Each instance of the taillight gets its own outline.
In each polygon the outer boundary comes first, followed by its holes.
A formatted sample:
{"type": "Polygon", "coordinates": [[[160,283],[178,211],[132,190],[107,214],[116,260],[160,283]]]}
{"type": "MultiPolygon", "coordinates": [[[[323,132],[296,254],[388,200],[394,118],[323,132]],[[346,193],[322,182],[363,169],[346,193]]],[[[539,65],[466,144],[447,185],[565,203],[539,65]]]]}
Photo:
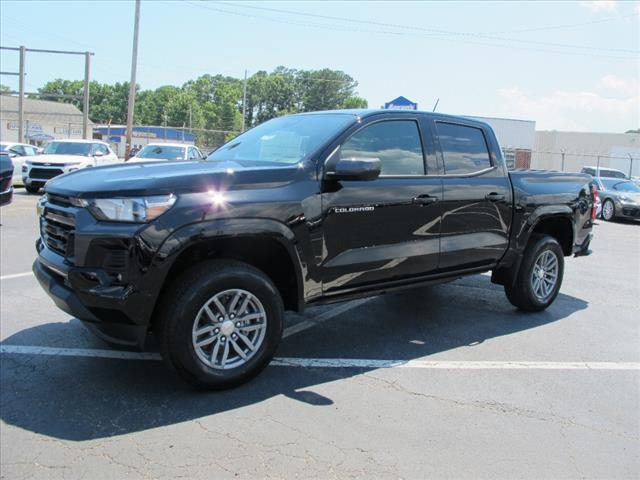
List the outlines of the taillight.
{"type": "Polygon", "coordinates": [[[591,216],[592,220],[595,220],[597,216],[597,209],[598,195],[598,191],[597,187],[593,184],[591,184],[591,190],[593,202],[592,208],[592,212],[591,216]]]}

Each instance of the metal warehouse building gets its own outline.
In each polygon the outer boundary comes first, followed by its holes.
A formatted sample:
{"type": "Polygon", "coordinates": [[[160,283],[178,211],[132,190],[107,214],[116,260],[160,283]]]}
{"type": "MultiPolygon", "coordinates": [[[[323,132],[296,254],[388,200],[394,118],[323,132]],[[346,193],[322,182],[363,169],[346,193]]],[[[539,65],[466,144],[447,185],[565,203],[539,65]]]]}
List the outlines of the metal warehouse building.
{"type": "MultiPolygon", "coordinates": [[[[26,143],[39,146],[55,138],[67,138],[82,139],[82,130],[83,114],[76,106],[69,103],[24,98],[24,122],[23,129],[26,143]]],[[[0,141],[18,142],[19,123],[18,104],[18,96],[0,95],[0,141]]],[[[89,121],[89,132],[93,124],[89,121]]]]}
{"type": "Polygon", "coordinates": [[[634,133],[605,133],[583,132],[543,131],[536,132],[532,168],[558,170],[579,172],[584,165],[609,167],[621,170],[630,176],[640,176],[640,134],[634,133]]]}
{"type": "Polygon", "coordinates": [[[532,167],[531,162],[535,139],[535,121],[489,117],[484,117],[466,116],[466,117],[484,122],[490,125],[494,131],[500,144],[507,165],[509,169],[518,168],[528,168],[532,167]]]}

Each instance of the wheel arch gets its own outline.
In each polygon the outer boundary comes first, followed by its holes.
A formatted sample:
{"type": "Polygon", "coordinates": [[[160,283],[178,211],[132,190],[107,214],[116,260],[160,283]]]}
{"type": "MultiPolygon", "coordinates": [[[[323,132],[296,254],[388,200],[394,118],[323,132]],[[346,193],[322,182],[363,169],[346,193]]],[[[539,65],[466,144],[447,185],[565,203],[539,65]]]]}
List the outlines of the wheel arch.
{"type": "Polygon", "coordinates": [[[532,227],[529,232],[527,243],[534,234],[543,234],[548,235],[556,239],[560,245],[565,256],[569,256],[573,253],[574,237],[574,231],[572,219],[566,215],[559,214],[540,217],[532,227]]]}
{"type": "Polygon", "coordinates": [[[276,285],[287,310],[302,311],[304,303],[302,295],[303,267],[298,253],[295,247],[295,238],[293,232],[278,221],[251,219],[234,219],[208,222],[191,225],[178,230],[166,240],[155,256],[153,263],[160,270],[164,272],[159,298],[175,278],[188,268],[200,261],[217,258],[238,260],[253,266],[264,272],[276,285]]]}

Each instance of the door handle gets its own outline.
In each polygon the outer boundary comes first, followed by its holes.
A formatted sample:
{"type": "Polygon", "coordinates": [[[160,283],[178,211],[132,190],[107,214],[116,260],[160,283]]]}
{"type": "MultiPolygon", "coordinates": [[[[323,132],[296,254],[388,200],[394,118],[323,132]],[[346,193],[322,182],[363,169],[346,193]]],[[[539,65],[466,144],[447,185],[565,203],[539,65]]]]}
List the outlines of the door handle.
{"type": "Polygon", "coordinates": [[[485,197],[486,200],[493,202],[501,201],[505,199],[505,195],[494,192],[487,194],[485,197]]]}
{"type": "Polygon", "coordinates": [[[433,196],[427,195],[422,195],[415,197],[412,199],[412,203],[417,204],[425,205],[432,204],[438,201],[438,198],[433,196]]]}

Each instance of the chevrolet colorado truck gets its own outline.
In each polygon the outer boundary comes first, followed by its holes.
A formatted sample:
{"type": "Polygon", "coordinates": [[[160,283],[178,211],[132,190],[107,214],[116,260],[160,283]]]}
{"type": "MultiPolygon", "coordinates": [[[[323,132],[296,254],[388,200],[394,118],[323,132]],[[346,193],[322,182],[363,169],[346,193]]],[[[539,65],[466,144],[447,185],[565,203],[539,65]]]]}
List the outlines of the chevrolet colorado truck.
{"type": "Polygon", "coordinates": [[[540,311],[552,304],[561,287],[565,257],[590,254],[596,194],[589,175],[539,171],[507,171],[496,137],[488,125],[468,118],[410,111],[343,110],[300,114],[272,119],[234,138],[203,160],[129,164],[79,170],[50,180],[38,205],[41,231],[33,269],[39,282],[59,308],[77,318],[107,342],[143,347],[150,331],[157,338],[163,359],[188,381],[203,388],[226,388],[242,383],[258,373],[272,359],[282,335],[284,310],[302,311],[305,306],[370,296],[405,288],[446,282],[463,276],[492,271],[492,281],[503,285],[508,301],[523,311],[540,311]]]}

